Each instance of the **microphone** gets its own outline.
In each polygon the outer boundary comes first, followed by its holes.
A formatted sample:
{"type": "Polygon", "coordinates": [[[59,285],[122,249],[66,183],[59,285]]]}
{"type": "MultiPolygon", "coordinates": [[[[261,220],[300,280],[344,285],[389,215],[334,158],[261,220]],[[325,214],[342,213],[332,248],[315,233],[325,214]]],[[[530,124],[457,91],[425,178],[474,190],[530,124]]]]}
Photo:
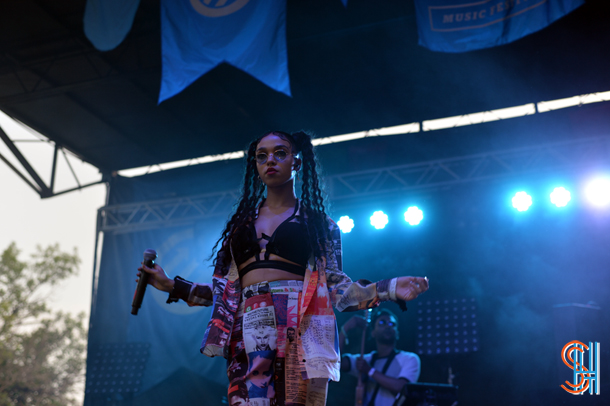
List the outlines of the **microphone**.
{"type": "MultiPolygon", "coordinates": [[[[131,314],[136,315],[138,314],[138,311],[141,306],[144,296],[147,284],[148,284],[149,273],[142,271],[133,297],[131,314]]],[[[153,268],[155,261],[157,258],[157,252],[153,249],[148,249],[143,253],[144,265],[149,268],[153,268]]]]}

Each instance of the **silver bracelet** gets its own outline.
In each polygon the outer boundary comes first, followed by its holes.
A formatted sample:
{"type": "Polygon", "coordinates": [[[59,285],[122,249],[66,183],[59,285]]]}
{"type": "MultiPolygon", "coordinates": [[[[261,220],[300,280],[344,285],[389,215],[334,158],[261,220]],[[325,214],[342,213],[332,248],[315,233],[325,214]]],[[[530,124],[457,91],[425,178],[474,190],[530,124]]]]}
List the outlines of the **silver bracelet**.
{"type": "Polygon", "coordinates": [[[396,301],[396,294],[397,278],[391,278],[393,279],[383,281],[379,283],[377,293],[379,300],[384,301],[396,301]]]}
{"type": "Polygon", "coordinates": [[[373,378],[373,376],[376,370],[374,369],[376,368],[371,368],[368,373],[368,376],[371,378],[373,378]]]}
{"type": "Polygon", "coordinates": [[[397,300],[396,294],[397,280],[399,278],[394,278],[390,280],[390,283],[388,291],[390,299],[390,300],[395,301],[397,300]]]}

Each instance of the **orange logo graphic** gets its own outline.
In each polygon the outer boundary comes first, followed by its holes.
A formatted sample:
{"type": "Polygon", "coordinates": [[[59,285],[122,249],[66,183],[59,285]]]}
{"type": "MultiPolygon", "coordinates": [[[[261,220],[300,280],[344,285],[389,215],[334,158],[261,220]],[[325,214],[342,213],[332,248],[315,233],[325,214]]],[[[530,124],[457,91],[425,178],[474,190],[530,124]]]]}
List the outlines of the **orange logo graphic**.
{"type": "Polygon", "coordinates": [[[577,395],[582,394],[588,389],[590,394],[595,394],[599,395],[599,391],[600,381],[599,383],[600,345],[598,342],[592,343],[591,341],[588,346],[578,340],[572,340],[563,347],[561,356],[563,361],[568,367],[574,371],[573,379],[574,383],[565,381],[569,388],[562,384],[561,387],[569,393],[577,395]],[[584,366],[584,358],[585,350],[589,351],[589,361],[588,368],[584,366]]]}

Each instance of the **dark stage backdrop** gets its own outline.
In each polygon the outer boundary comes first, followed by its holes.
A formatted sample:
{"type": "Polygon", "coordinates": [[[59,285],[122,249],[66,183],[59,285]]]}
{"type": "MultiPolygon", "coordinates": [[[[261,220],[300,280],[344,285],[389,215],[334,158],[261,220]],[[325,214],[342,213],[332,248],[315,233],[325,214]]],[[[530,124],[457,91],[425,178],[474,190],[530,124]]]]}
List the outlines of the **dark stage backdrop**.
{"type": "MultiPolygon", "coordinates": [[[[187,306],[184,302],[165,304],[168,295],[151,287],[147,289],[142,306],[137,316],[130,314],[137,270],[145,248],[155,248],[158,254],[158,261],[171,276],[179,275],[189,280],[210,282],[212,272],[210,254],[226,218],[216,218],[180,224],[164,224],[162,228],[110,231],[104,234],[98,285],[94,299],[90,330],[85,405],[120,404],[138,405],[199,404],[220,405],[226,393],[225,360],[219,357],[211,359],[198,352],[210,314],[210,308],[187,306]]],[[[124,204],[192,194],[198,190],[205,190],[206,185],[194,186],[198,175],[184,176],[185,169],[136,179],[114,179],[111,187],[110,204],[124,204]]],[[[231,207],[225,207],[227,214],[231,207]]]]}
{"type": "MultiPolygon", "coordinates": [[[[417,345],[417,310],[420,302],[449,299],[475,298],[478,311],[479,350],[472,353],[434,356],[422,354],[421,382],[446,383],[450,366],[456,376],[454,382],[460,386],[460,404],[486,405],[599,403],[603,396],[571,396],[559,388],[561,369],[555,334],[572,330],[573,340],[602,342],[602,376],[608,376],[608,332],[606,311],[610,305],[608,290],[610,283],[610,214],[588,208],[578,192],[587,173],[570,172],[449,187],[424,193],[399,193],[376,200],[335,202],[330,213],[336,219],[345,214],[356,220],[356,229],[343,236],[344,271],[353,278],[374,280],[402,275],[427,275],[431,282],[430,291],[409,305],[409,311],[399,315],[401,339],[397,347],[415,352],[417,345]],[[548,190],[560,183],[573,190],[573,202],[561,211],[546,202],[548,190]],[[585,304],[592,301],[601,309],[574,322],[574,314],[557,314],[554,305],[569,303],[585,304]],[[535,196],[534,204],[527,213],[517,213],[510,205],[511,195],[523,188],[535,196]],[[420,226],[412,227],[399,219],[407,206],[417,204],[426,215],[420,226]],[[366,222],[372,211],[382,209],[390,216],[390,223],[384,230],[375,230],[366,222]]],[[[172,277],[177,274],[194,281],[209,282],[212,270],[208,258],[231,208],[226,204],[226,215],[148,230],[105,233],[98,284],[91,320],[87,388],[97,380],[104,353],[119,353],[122,348],[103,345],[141,345],[141,376],[137,393],[87,393],[86,404],[165,404],[221,404],[227,381],[224,359],[209,359],[198,352],[209,315],[209,308],[190,308],[183,303],[165,305],[167,295],[149,289],[139,316],[130,315],[136,269],[146,248],[156,248],[160,263],[172,277]],[[169,391],[179,397],[179,403],[165,399],[169,391]]],[[[240,188],[241,162],[223,163],[167,171],[134,179],[115,178],[111,184],[110,205],[123,204],[240,188]]],[[[354,380],[347,376],[329,387],[329,405],[352,405],[354,380]]],[[[116,355],[108,355],[106,364],[119,365],[116,355]]],[[[338,314],[339,323],[344,323],[352,314],[338,314]]],[[[356,351],[360,343],[355,339],[348,351],[356,351]]],[[[398,313],[397,306],[383,304],[398,313]]]]}

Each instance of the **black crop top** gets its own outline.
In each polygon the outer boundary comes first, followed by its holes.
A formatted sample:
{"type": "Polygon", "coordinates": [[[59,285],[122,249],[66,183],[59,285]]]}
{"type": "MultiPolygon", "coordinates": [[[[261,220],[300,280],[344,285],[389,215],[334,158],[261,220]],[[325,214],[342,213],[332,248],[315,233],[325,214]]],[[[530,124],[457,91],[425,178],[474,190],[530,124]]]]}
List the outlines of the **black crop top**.
{"type": "Polygon", "coordinates": [[[283,270],[303,276],[312,251],[307,232],[306,227],[301,216],[295,216],[299,208],[299,201],[297,200],[293,214],[279,225],[270,237],[263,233],[261,239],[257,238],[257,233],[253,220],[241,231],[235,234],[231,239],[231,246],[234,259],[238,267],[249,259],[255,256],[255,260],[239,271],[240,278],[253,269],[266,268],[273,268],[283,270]],[[299,265],[269,259],[270,254],[274,254],[299,265]],[[261,255],[262,251],[259,242],[262,238],[268,240],[262,259],[261,255]]]}

